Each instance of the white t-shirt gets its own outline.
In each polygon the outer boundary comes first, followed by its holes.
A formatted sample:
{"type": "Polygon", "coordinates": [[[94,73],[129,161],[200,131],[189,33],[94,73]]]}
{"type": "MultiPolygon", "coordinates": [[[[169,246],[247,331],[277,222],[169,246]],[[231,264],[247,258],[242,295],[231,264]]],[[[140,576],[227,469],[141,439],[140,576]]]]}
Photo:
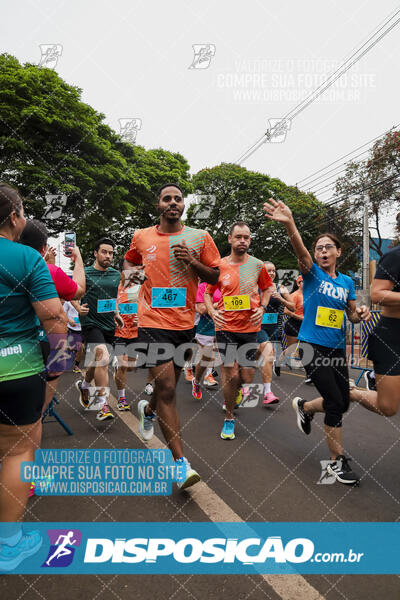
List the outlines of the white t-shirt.
{"type": "Polygon", "coordinates": [[[66,301],[63,305],[64,310],[68,318],[76,323],[73,327],[69,322],[68,324],[68,328],[74,331],[81,331],[81,326],[79,318],[79,314],[77,310],[74,308],[70,302],[66,301]]]}

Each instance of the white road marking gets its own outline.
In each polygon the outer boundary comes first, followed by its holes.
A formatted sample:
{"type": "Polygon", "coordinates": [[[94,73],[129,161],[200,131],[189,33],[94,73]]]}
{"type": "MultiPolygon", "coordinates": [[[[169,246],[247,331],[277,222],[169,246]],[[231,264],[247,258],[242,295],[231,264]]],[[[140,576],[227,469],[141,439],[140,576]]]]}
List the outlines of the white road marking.
{"type": "MultiPolygon", "coordinates": [[[[207,516],[213,522],[244,522],[205,482],[201,481],[194,486],[185,491],[190,494],[192,499],[207,516]]],[[[270,575],[264,574],[260,575],[273,589],[283,600],[325,600],[325,598],[300,575],[270,575]]],[[[139,420],[130,412],[122,412],[117,410],[117,400],[110,394],[110,400],[109,404],[117,413],[120,418],[146,447],[152,449],[157,449],[166,448],[166,446],[155,434],[149,442],[143,442],[138,433],[139,420]]]]}

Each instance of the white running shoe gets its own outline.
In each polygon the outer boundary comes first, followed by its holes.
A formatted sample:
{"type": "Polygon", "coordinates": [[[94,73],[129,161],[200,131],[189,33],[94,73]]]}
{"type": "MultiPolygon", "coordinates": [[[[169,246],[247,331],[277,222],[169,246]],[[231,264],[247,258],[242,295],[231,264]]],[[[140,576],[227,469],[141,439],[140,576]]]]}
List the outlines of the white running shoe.
{"type": "Polygon", "coordinates": [[[175,461],[177,465],[185,465],[186,469],[185,474],[182,480],[177,482],[177,487],[182,490],[187,488],[199,482],[201,479],[200,475],[192,468],[189,462],[185,457],[181,457],[181,458],[175,461]]]}
{"type": "Polygon", "coordinates": [[[153,422],[155,417],[155,413],[151,416],[147,416],[145,413],[145,409],[150,403],[144,399],[139,401],[138,405],[139,427],[138,432],[141,438],[145,441],[149,441],[153,437],[154,431],[154,427],[153,422]]]}

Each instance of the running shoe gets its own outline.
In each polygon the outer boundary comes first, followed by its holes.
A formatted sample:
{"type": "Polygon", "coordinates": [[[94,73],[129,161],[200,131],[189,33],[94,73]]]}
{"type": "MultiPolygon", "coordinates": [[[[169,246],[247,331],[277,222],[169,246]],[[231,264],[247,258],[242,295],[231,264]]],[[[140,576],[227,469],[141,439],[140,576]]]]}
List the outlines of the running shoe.
{"type": "Polygon", "coordinates": [[[275,396],[275,394],[271,391],[272,392],[267,392],[264,396],[264,398],[263,405],[266,406],[279,403],[279,398],[275,396]]]}
{"type": "Polygon", "coordinates": [[[299,397],[295,397],[292,402],[293,408],[297,416],[297,425],[300,430],[307,435],[310,434],[311,428],[311,422],[313,418],[313,414],[309,414],[304,411],[303,406],[305,401],[299,397]]]}
{"type": "Polygon", "coordinates": [[[200,475],[192,468],[189,462],[185,457],[181,457],[174,462],[179,465],[181,464],[186,466],[185,473],[182,480],[177,481],[177,487],[182,490],[187,488],[199,482],[201,479],[200,475]]]}
{"type": "Polygon", "coordinates": [[[97,420],[102,421],[106,420],[113,419],[115,418],[108,405],[104,404],[97,414],[96,417],[97,420]]]}
{"type": "Polygon", "coordinates": [[[371,375],[372,371],[369,370],[364,372],[364,379],[366,383],[366,388],[370,391],[376,391],[376,381],[375,376],[371,375]]]}
{"type": "Polygon", "coordinates": [[[192,384],[192,396],[197,400],[201,400],[202,398],[202,393],[200,384],[196,382],[196,381],[193,377],[192,384]]]}
{"type": "Polygon", "coordinates": [[[40,548],[43,540],[39,532],[35,530],[25,534],[24,534],[16,545],[12,546],[2,543],[0,549],[0,571],[10,571],[15,569],[23,560],[37,552],[40,548]]]}
{"type": "Polygon", "coordinates": [[[75,364],[72,370],[72,372],[78,374],[82,374],[82,372],[78,364],[75,364]]]}
{"type": "MultiPolygon", "coordinates": [[[[234,410],[238,409],[240,406],[243,400],[243,395],[242,390],[241,388],[238,392],[238,393],[235,400],[234,410]]],[[[225,412],[226,410],[226,405],[224,401],[223,407],[222,407],[225,412]]]]}
{"type": "Polygon", "coordinates": [[[152,437],[154,433],[154,427],[153,423],[155,416],[155,414],[148,416],[145,413],[145,408],[149,405],[148,401],[143,399],[139,401],[138,405],[139,427],[138,432],[141,438],[145,441],[149,441],[152,437]]]}
{"type": "Polygon", "coordinates": [[[206,387],[214,387],[218,385],[218,383],[215,379],[212,374],[208,374],[210,375],[205,376],[203,380],[203,385],[206,387]]]}
{"type": "Polygon", "coordinates": [[[120,397],[117,403],[117,407],[119,411],[128,411],[130,410],[130,406],[127,401],[126,397],[120,397]]]}
{"type": "Polygon", "coordinates": [[[36,485],[35,482],[31,482],[30,484],[30,488],[28,497],[30,498],[34,496],[35,494],[36,485]]]}
{"type": "Polygon", "coordinates": [[[220,436],[222,439],[231,440],[235,439],[235,435],[234,430],[235,421],[233,420],[229,420],[225,419],[223,427],[220,436]]]}
{"type": "Polygon", "coordinates": [[[353,484],[358,485],[360,480],[359,476],[353,472],[349,464],[351,460],[343,455],[338,455],[335,460],[327,464],[327,472],[334,476],[340,483],[347,484],[353,484]]]}
{"type": "Polygon", "coordinates": [[[193,368],[186,368],[184,369],[185,377],[186,381],[190,383],[191,383],[194,377],[193,370],[193,368]]]}
{"type": "Polygon", "coordinates": [[[302,361],[296,358],[291,358],[290,361],[290,365],[289,365],[291,369],[302,369],[303,367],[302,361]]]}
{"type": "Polygon", "coordinates": [[[309,385],[313,385],[312,379],[310,377],[306,377],[304,381],[305,384],[309,385]]]}
{"type": "Polygon", "coordinates": [[[151,396],[154,392],[154,388],[152,384],[151,383],[147,383],[145,387],[144,391],[146,395],[151,396]]]}
{"type": "Polygon", "coordinates": [[[77,390],[78,390],[80,394],[79,401],[80,403],[83,408],[88,409],[92,403],[93,401],[90,396],[90,390],[87,388],[83,388],[82,386],[83,380],[79,380],[75,382],[75,386],[77,390]]]}
{"type": "Polygon", "coordinates": [[[278,377],[279,377],[281,373],[281,369],[279,365],[278,365],[276,360],[273,361],[273,367],[272,365],[274,375],[278,377]]]}

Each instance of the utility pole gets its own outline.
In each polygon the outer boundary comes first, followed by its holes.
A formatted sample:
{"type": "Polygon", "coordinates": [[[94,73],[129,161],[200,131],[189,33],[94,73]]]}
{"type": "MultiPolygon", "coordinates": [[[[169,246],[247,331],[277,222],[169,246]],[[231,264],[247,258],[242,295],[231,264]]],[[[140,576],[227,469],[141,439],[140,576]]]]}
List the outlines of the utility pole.
{"type": "Polygon", "coordinates": [[[368,220],[369,200],[369,195],[367,192],[364,197],[364,205],[363,228],[363,253],[362,276],[362,285],[363,303],[369,306],[370,304],[370,294],[369,271],[369,224],[368,220]]]}

